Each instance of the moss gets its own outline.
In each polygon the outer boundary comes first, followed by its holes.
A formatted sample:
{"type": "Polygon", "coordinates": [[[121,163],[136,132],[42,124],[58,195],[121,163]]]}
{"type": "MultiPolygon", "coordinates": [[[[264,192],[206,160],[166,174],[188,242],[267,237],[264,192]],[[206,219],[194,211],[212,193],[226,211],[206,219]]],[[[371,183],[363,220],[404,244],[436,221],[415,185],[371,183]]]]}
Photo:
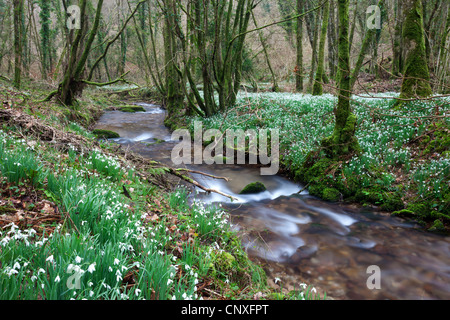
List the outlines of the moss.
{"type": "Polygon", "coordinates": [[[415,213],[413,211],[405,209],[402,210],[393,212],[392,215],[395,216],[405,218],[413,218],[415,217],[415,213]]]}
{"type": "Polygon", "coordinates": [[[120,138],[120,136],[118,133],[108,130],[98,129],[96,129],[91,132],[99,139],[109,139],[120,138]]]}
{"type": "Polygon", "coordinates": [[[442,221],[438,220],[436,220],[432,223],[434,224],[428,229],[428,231],[439,232],[445,232],[446,230],[446,229],[442,221]]]}
{"type": "Polygon", "coordinates": [[[416,203],[412,204],[408,204],[406,207],[406,209],[412,212],[418,216],[423,217],[427,216],[429,212],[430,211],[428,206],[422,203],[416,203]]]}
{"type": "MultiPolygon", "coordinates": [[[[430,77],[427,60],[423,22],[423,12],[422,1],[418,0],[407,2],[407,5],[405,9],[406,15],[403,32],[404,45],[407,51],[407,55],[405,63],[404,79],[402,85],[400,97],[404,99],[419,97],[428,97],[433,93],[429,82],[430,77]]],[[[402,105],[404,103],[399,102],[396,106],[402,105]]]]}
{"type": "Polygon", "coordinates": [[[249,183],[246,187],[244,187],[240,194],[254,194],[263,192],[267,190],[267,189],[263,183],[259,182],[249,183]]]}
{"type": "Polygon", "coordinates": [[[394,193],[395,194],[385,194],[383,198],[383,204],[381,205],[381,209],[387,211],[392,212],[404,209],[404,204],[400,196],[399,195],[394,193]]]}
{"type": "Polygon", "coordinates": [[[16,212],[17,210],[13,208],[3,207],[5,206],[0,206],[0,214],[12,214],[16,212]]]}
{"type": "MultiPolygon", "coordinates": [[[[360,147],[355,135],[357,120],[356,116],[352,113],[349,113],[345,121],[345,125],[341,128],[337,126],[336,127],[333,133],[333,135],[322,140],[322,146],[327,154],[328,157],[332,159],[336,159],[342,156],[353,154],[357,154],[361,153],[362,149],[360,147]]],[[[338,115],[343,119],[339,119],[336,115],[336,121],[342,121],[346,115],[344,112],[338,115]]]]}
{"type": "Polygon", "coordinates": [[[212,267],[214,273],[218,272],[222,273],[226,273],[230,272],[235,264],[236,259],[233,255],[226,251],[216,251],[211,254],[212,258],[212,261],[210,267],[212,267]]]}
{"type": "Polygon", "coordinates": [[[315,179],[324,175],[329,169],[332,166],[333,162],[330,158],[323,158],[312,164],[307,161],[305,161],[304,165],[298,170],[295,175],[295,179],[302,182],[309,183],[315,179]]]}
{"type": "Polygon", "coordinates": [[[132,105],[128,105],[126,106],[121,107],[118,109],[122,112],[133,113],[140,112],[144,112],[146,111],[144,107],[140,106],[132,105]]]}
{"type": "Polygon", "coordinates": [[[322,199],[326,201],[336,202],[340,200],[341,194],[337,189],[333,188],[325,188],[323,191],[322,195],[322,199]]]}
{"type": "Polygon", "coordinates": [[[375,189],[365,188],[358,190],[355,195],[355,199],[359,202],[365,203],[366,202],[373,204],[378,204],[382,201],[382,197],[379,191],[375,189]]]}

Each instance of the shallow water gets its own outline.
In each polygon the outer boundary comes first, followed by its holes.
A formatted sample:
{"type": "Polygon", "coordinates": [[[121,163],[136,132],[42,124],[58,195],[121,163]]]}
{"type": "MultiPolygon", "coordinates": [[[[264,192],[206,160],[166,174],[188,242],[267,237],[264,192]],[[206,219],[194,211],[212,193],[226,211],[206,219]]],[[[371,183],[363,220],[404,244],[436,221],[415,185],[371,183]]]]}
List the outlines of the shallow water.
{"type": "MultiPolygon", "coordinates": [[[[283,289],[298,288],[301,282],[315,286],[320,293],[326,292],[328,297],[336,299],[450,299],[450,238],[421,231],[416,225],[371,209],[329,203],[312,197],[307,192],[297,193],[304,187],[281,176],[261,176],[258,168],[234,165],[212,165],[192,166],[188,167],[218,176],[228,177],[231,181],[219,180],[195,174],[195,179],[203,185],[234,196],[239,200],[232,202],[227,198],[214,193],[207,194],[198,190],[196,197],[207,203],[219,202],[231,212],[233,223],[243,232],[243,243],[251,257],[261,263],[268,273],[270,282],[274,287],[273,279],[280,277],[283,289]],[[373,274],[367,272],[368,266],[377,265],[381,270],[381,289],[370,290],[367,285],[368,278],[373,274]],[[244,186],[257,180],[266,185],[268,191],[255,195],[238,195],[244,186]]],[[[117,131],[122,137],[115,141],[147,157],[170,164],[171,151],[176,142],[171,140],[171,134],[163,124],[165,111],[158,106],[144,103],[140,103],[147,111],[133,114],[116,111],[106,112],[98,122],[97,128],[117,131]]]]}

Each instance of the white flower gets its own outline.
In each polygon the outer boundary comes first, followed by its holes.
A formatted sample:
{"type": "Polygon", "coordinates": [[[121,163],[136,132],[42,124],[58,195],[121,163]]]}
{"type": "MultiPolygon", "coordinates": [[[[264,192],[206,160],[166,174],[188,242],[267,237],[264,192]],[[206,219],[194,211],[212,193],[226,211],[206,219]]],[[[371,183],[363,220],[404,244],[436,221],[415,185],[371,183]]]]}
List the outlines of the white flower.
{"type": "Polygon", "coordinates": [[[281,280],[281,279],[277,277],[276,277],[274,281],[275,283],[275,284],[282,281],[281,280]]]}
{"type": "Polygon", "coordinates": [[[118,265],[120,262],[120,260],[116,258],[114,260],[114,265],[118,265]]]}
{"type": "Polygon", "coordinates": [[[52,254],[51,256],[50,256],[45,260],[48,262],[54,262],[54,258],[52,254]]]}
{"type": "Polygon", "coordinates": [[[136,289],[135,291],[135,295],[138,296],[141,292],[141,290],[140,289],[136,289]]]}
{"type": "Polygon", "coordinates": [[[13,269],[20,269],[20,265],[17,261],[13,266],[13,269]]]}
{"type": "Polygon", "coordinates": [[[41,268],[38,270],[38,275],[41,273],[45,273],[45,270],[41,268]]]}
{"type": "Polygon", "coordinates": [[[59,283],[61,279],[60,279],[59,275],[55,278],[54,282],[55,280],[55,283],[59,283]]]}
{"type": "Polygon", "coordinates": [[[90,290],[89,295],[91,298],[94,294],[94,292],[92,291],[91,292],[90,290]]]}
{"type": "Polygon", "coordinates": [[[174,281],[170,279],[168,279],[167,284],[168,285],[172,283],[174,281]]]}
{"type": "Polygon", "coordinates": [[[316,293],[317,293],[316,287],[315,289],[314,286],[311,290],[311,292],[316,293]]]}
{"type": "Polygon", "coordinates": [[[93,264],[89,265],[88,269],[87,271],[91,273],[93,273],[96,269],[95,270],[96,263],[94,262],[93,264]]]}

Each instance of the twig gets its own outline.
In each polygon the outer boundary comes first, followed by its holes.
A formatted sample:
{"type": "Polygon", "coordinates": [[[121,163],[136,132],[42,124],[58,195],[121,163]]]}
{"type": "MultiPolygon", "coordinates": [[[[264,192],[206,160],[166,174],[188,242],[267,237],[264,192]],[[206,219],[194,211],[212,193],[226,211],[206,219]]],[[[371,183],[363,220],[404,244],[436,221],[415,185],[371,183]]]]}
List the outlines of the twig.
{"type": "Polygon", "coordinates": [[[229,182],[230,179],[226,177],[215,176],[213,175],[198,171],[194,170],[186,169],[187,168],[184,168],[180,169],[176,169],[179,171],[185,171],[189,173],[199,174],[205,176],[210,177],[215,179],[224,180],[227,182],[229,182]]]}

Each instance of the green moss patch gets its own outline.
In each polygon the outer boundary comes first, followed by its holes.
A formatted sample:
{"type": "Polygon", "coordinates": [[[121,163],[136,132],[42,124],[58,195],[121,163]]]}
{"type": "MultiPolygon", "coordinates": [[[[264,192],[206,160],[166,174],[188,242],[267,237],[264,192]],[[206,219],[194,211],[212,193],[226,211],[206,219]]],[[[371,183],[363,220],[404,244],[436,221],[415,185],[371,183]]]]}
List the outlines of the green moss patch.
{"type": "Polygon", "coordinates": [[[120,135],[117,133],[113,131],[100,129],[94,129],[92,133],[99,139],[111,139],[120,138],[120,135]]]}
{"type": "Polygon", "coordinates": [[[133,113],[140,112],[144,112],[146,111],[144,107],[140,106],[132,105],[128,105],[126,106],[121,107],[118,109],[122,112],[133,113]]]}
{"type": "Polygon", "coordinates": [[[240,194],[255,194],[263,192],[267,190],[267,189],[263,183],[259,182],[249,183],[246,187],[244,187],[240,194]]]}

